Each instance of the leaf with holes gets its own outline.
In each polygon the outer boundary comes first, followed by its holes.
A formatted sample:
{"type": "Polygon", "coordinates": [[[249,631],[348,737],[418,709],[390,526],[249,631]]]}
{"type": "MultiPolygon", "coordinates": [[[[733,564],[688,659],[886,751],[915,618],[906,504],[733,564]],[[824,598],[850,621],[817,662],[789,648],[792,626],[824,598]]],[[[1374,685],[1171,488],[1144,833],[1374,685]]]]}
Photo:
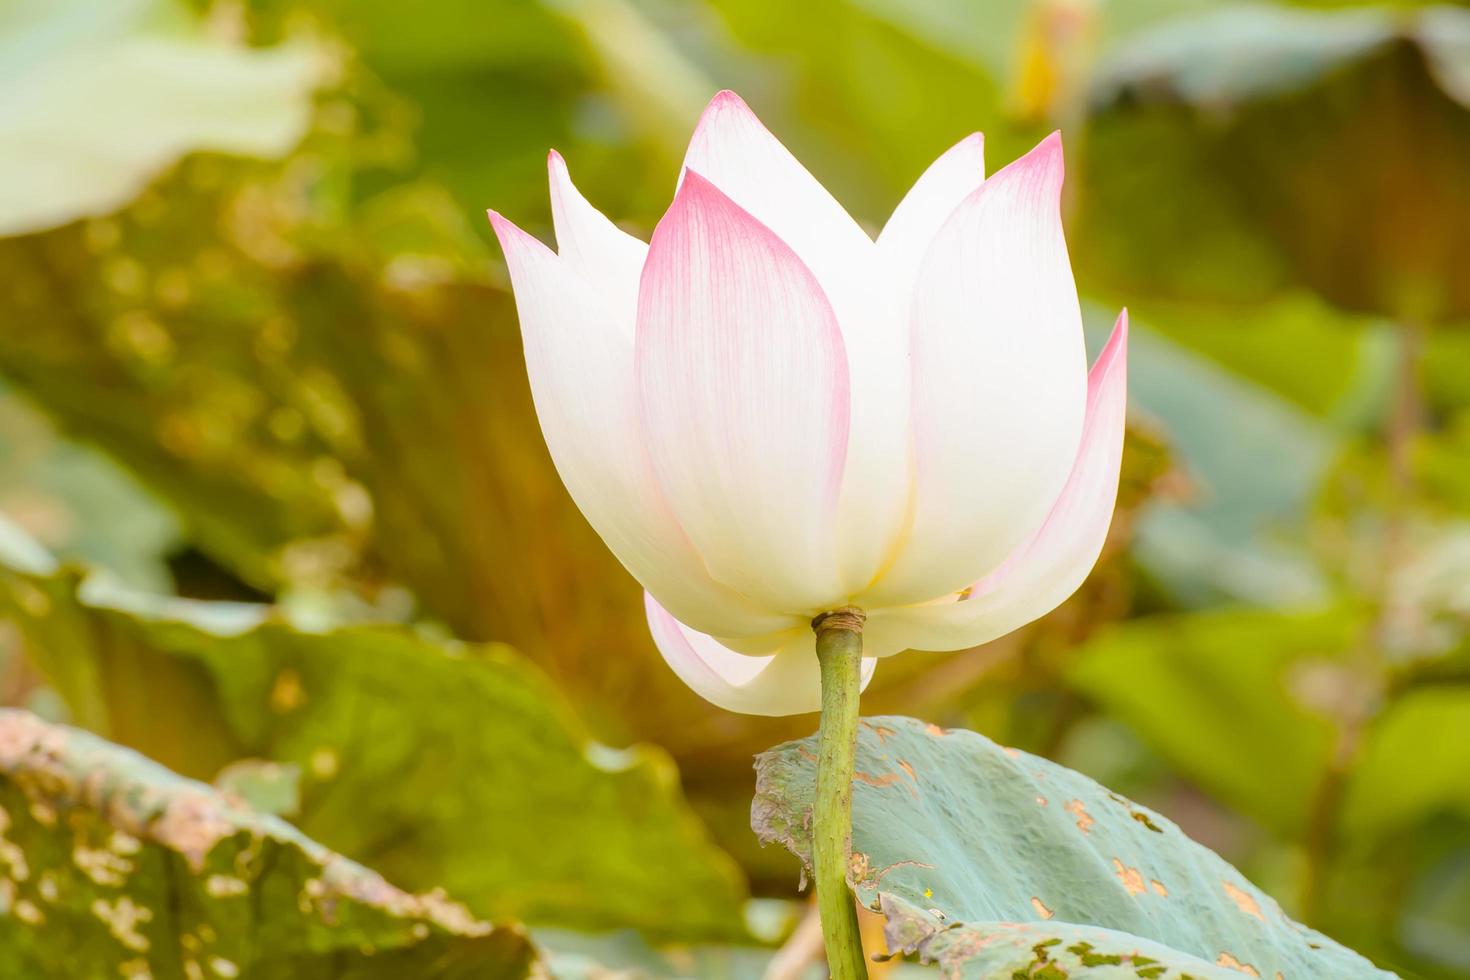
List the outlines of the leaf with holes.
{"type": "Polygon", "coordinates": [[[75,729],[46,724],[27,712],[0,709],[0,976],[115,976],[178,980],[201,977],[289,980],[328,978],[518,978],[530,975],[536,956],[523,929],[481,922],[439,891],[417,896],[400,890],[375,873],[326,849],[277,818],[260,814],[203,784],[182,778],[142,756],[75,729]]]}
{"type": "MultiPolygon", "coordinates": [[[[853,854],[849,877],[860,902],[886,914],[889,949],[912,952],[958,976],[1212,978],[1247,976],[1334,980],[1391,977],[1357,954],[1286,917],[1272,900],[1216,855],[1190,840],[1172,822],[1051,761],[1004,748],[973,732],[943,729],[901,716],[866,719],[860,728],[853,807],[853,854]]],[[[763,842],[778,842],[809,863],[815,738],[782,744],[758,757],[752,825],[763,842]]]]}

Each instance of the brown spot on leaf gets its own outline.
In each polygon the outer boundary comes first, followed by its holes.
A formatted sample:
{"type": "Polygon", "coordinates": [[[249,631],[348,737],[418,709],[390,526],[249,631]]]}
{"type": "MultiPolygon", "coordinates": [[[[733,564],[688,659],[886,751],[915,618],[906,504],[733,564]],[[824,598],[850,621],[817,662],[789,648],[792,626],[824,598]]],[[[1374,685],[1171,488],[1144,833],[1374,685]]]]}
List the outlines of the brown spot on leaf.
{"type": "Polygon", "coordinates": [[[1223,967],[1237,970],[1250,976],[1259,978],[1260,974],[1254,967],[1247,963],[1243,963],[1230,953],[1222,951],[1217,960],[1216,965],[1223,967]]]}
{"type": "Polygon", "coordinates": [[[890,773],[877,777],[857,770],[854,774],[854,780],[876,787],[885,787],[891,785],[899,780],[900,776],[896,773],[890,773]]]}
{"type": "MultiPolygon", "coordinates": [[[[926,863],[912,860],[903,860],[889,865],[873,873],[868,884],[875,887],[881,882],[882,878],[895,869],[902,867],[915,867],[930,870],[935,866],[926,863]]],[[[924,894],[926,898],[932,898],[932,890],[925,887],[924,894]]]]}
{"type": "Polygon", "coordinates": [[[1130,814],[1134,820],[1142,824],[1148,829],[1156,833],[1163,833],[1162,828],[1155,824],[1147,814],[1143,812],[1134,810],[1130,810],[1130,814]]]}
{"type": "Polygon", "coordinates": [[[1162,882],[1156,879],[1151,880],[1150,884],[1155,893],[1162,897],[1168,897],[1168,890],[1162,882]]]}
{"type": "Polygon", "coordinates": [[[1065,811],[1074,815],[1078,829],[1085,834],[1089,833],[1091,827],[1095,822],[1094,818],[1087,812],[1085,804],[1079,799],[1074,799],[1067,802],[1064,807],[1065,811]]]}
{"type": "Polygon", "coordinates": [[[1048,800],[1043,796],[1035,796],[1036,803],[1040,806],[1044,807],[1048,804],[1048,800]]]}
{"type": "Polygon", "coordinates": [[[219,841],[234,834],[239,827],[224,817],[216,800],[202,792],[183,791],[169,801],[161,817],[152,828],[154,839],[182,854],[195,873],[201,872],[207,855],[219,841]]]}
{"type": "Polygon", "coordinates": [[[1122,861],[1114,857],[1113,862],[1118,877],[1127,891],[1131,895],[1143,894],[1147,890],[1143,876],[1138,869],[1126,866],[1122,861]]]}
{"type": "Polygon", "coordinates": [[[9,868],[9,876],[18,882],[25,882],[29,875],[29,869],[24,850],[17,844],[6,839],[5,832],[10,828],[10,819],[7,811],[0,807],[0,864],[9,868]]]}
{"type": "Polygon", "coordinates": [[[1264,922],[1265,918],[1257,902],[1251,895],[1227,881],[1222,882],[1225,893],[1235,902],[1242,912],[1251,915],[1264,922]]]}
{"type": "Polygon", "coordinates": [[[896,735],[895,730],[879,725],[870,725],[870,726],[881,742],[885,742],[890,738],[896,735]]]}
{"type": "Polygon", "coordinates": [[[940,727],[932,723],[926,724],[926,730],[928,734],[934,737],[945,737],[948,733],[940,727]]]}
{"type": "Polygon", "coordinates": [[[1037,897],[1033,896],[1030,901],[1037,913],[1042,919],[1047,920],[1051,919],[1054,914],[1053,910],[1049,908],[1037,897]]]}
{"type": "Polygon", "coordinates": [[[93,848],[78,840],[74,846],[72,854],[73,863],[90,879],[98,885],[110,887],[121,887],[134,869],[133,862],[109,849],[93,848]]]}
{"type": "Polygon", "coordinates": [[[64,737],[34,716],[24,712],[12,712],[0,718],[0,768],[8,769],[17,766],[24,757],[58,754],[64,745],[64,737]]]}
{"type": "Polygon", "coordinates": [[[1015,759],[1020,757],[1020,753],[1017,749],[1010,747],[1003,747],[1002,751],[1010,758],[1015,759]]]}
{"type": "Polygon", "coordinates": [[[246,894],[249,889],[247,882],[232,876],[221,874],[212,874],[206,880],[205,884],[206,892],[212,897],[217,898],[232,897],[246,894]]]}
{"type": "Polygon", "coordinates": [[[916,773],[912,765],[905,760],[899,760],[899,767],[908,775],[910,779],[917,783],[917,778],[916,773]]]}
{"type": "Polygon", "coordinates": [[[139,932],[137,927],[152,920],[153,914],[149,908],[137,905],[129,896],[121,896],[114,903],[98,897],[90,906],[92,913],[106,925],[114,938],[126,948],[135,952],[144,953],[148,951],[150,944],[146,936],[139,932]]]}

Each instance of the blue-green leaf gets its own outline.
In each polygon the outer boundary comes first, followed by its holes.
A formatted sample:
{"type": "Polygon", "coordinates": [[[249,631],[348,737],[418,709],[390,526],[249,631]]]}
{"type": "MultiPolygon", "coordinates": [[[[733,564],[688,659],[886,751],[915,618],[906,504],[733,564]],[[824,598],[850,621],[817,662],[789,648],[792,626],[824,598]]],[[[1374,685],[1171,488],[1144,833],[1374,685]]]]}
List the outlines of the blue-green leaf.
{"type": "MultiPolygon", "coordinates": [[[[1391,977],[1346,947],[1287,918],[1277,903],[1212,852],[1188,839],[1174,823],[1053,762],[995,744],[977,733],[940,728],[900,716],[866,719],[860,728],[853,808],[853,855],[849,878],[861,903],[887,913],[890,949],[915,951],[966,977],[992,977],[1002,967],[1027,977],[1289,977],[1293,980],[1391,977]]],[[[782,843],[805,861],[810,857],[810,806],[815,765],[814,738],[781,745],[758,757],[752,824],[763,841],[782,843]]]]}

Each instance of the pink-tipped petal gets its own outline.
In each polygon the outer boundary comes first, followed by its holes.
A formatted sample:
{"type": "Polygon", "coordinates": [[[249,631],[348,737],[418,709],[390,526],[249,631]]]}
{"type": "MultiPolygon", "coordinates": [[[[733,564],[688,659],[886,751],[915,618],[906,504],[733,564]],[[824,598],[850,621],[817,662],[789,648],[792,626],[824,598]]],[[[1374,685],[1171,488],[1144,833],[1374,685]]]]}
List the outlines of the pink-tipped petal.
{"type": "Polygon", "coordinates": [[[1111,337],[1089,374],[1086,421],[1080,447],[1068,481],[1039,529],[995,570],[973,585],[967,598],[935,604],[875,610],[870,615],[866,630],[880,644],[932,650],[961,649],[987,642],[1046,614],[1070,596],[1086,578],[1100,554],[1110,526],[1118,487],[1126,413],[1126,359],[1128,326],[1126,309],[1120,314],[1111,337]]]}
{"type": "Polygon", "coordinates": [[[701,176],[690,172],[654,233],[640,291],[635,363],[642,427],[663,495],[713,577],[765,606],[792,613],[824,607],[842,596],[835,559],[834,515],[848,439],[849,387],[843,341],[832,310],[815,279],[785,243],[701,176]]]}
{"type": "Polygon", "coordinates": [[[648,246],[620,229],[589,203],[572,182],[565,161],[554,149],[547,157],[553,220],[559,254],[565,265],[592,285],[595,291],[608,299],[619,314],[620,325],[631,334],[636,313],[636,300],[640,277],[648,246]]]}
{"type": "Polygon", "coordinates": [[[976,191],[984,181],[984,136],[977,132],[966,137],[935,160],[908,192],[887,222],[877,240],[879,255],[885,277],[894,283],[894,293],[903,298],[904,306],[900,313],[906,317],[914,286],[925,253],[941,227],[964,199],[976,191]]]}
{"type": "Polygon", "coordinates": [[[1079,444],[1086,400],[1086,363],[1079,304],[1062,232],[1059,203],[1063,172],[1061,140],[1054,134],[1025,156],[990,177],[955,209],[926,252],[914,292],[911,319],[914,496],[910,529],[892,565],[858,602],[869,608],[931,601],[958,590],[996,566],[1040,524],[1066,481],[1079,444]]]}
{"type": "Polygon", "coordinates": [[[839,509],[838,558],[846,593],[854,593],[869,584],[901,533],[908,501],[909,479],[904,464],[909,455],[907,332],[896,328],[889,291],[872,241],[828,192],[766,128],[743,101],[731,91],[716,94],[699,121],[684,162],[687,168],[704,176],[732,200],[780,237],[814,274],[835,313],[844,338],[851,383],[851,433],[839,509]]]}
{"type": "MultiPolygon", "coordinates": [[[[713,637],[688,628],[660,606],[651,595],[644,596],[651,633],[664,659],[679,677],[700,696],[726,710],[747,714],[778,716],[820,711],[820,676],[812,630],[806,625],[789,631],[774,640],[769,653],[756,657],[734,652],[713,637]]],[[[863,658],[861,687],[866,688],[875,670],[877,657],[863,658]]]]}
{"type": "Polygon", "coordinates": [[[608,319],[615,316],[587,282],[566,268],[556,254],[493,211],[489,217],[504,251],[515,291],[532,394],[546,443],[564,484],[590,523],[633,576],[682,617],[725,635],[761,634],[790,625],[786,621],[761,610],[728,588],[710,579],[661,498],[639,432],[635,399],[632,337],[609,326],[608,319]]]}

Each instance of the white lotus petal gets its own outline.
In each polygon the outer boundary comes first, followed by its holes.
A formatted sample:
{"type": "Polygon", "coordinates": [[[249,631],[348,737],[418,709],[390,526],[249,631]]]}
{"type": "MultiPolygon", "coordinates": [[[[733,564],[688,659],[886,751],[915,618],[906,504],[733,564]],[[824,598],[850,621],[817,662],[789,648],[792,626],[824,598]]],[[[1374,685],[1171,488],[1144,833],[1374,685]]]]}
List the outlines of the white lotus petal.
{"type": "Polygon", "coordinates": [[[1067,599],[1080,586],[1095,563],[1107,538],[1117,495],[1126,413],[1127,311],[1122,312],[1111,337],[1089,374],[1087,415],[1081,444],[1069,479],[1040,528],[997,569],[972,586],[966,599],[926,605],[872,610],[867,627],[875,649],[901,647],[934,650],[962,649],[992,640],[1046,614],[1067,599]]]}
{"type": "MultiPolygon", "coordinates": [[[[807,624],[776,637],[770,652],[762,656],[750,656],[730,650],[714,638],[688,628],[660,606],[651,595],[644,597],[651,632],[664,659],[681,679],[700,696],[722,708],[740,713],[778,716],[820,711],[820,670],[815,651],[815,635],[807,624]]],[[[876,669],[877,657],[863,657],[861,683],[865,689],[876,669]]]]}
{"type": "Polygon", "coordinates": [[[548,166],[553,219],[559,254],[565,266],[584,278],[600,296],[605,297],[619,314],[618,323],[631,337],[634,327],[639,282],[648,247],[644,242],[622,231],[586,200],[572,183],[565,161],[554,149],[548,156],[548,166]]]}
{"type": "Polygon", "coordinates": [[[654,233],[640,291],[635,353],[642,428],[664,498],[713,577],[769,608],[795,614],[841,605],[842,590],[835,557],[835,512],[848,435],[848,375],[841,334],[830,307],[811,273],[781,240],[699,175],[690,172],[654,233]]]}
{"type": "Polygon", "coordinates": [[[850,417],[851,430],[839,504],[838,558],[847,595],[855,594],[871,581],[902,532],[911,484],[906,464],[909,453],[907,335],[893,315],[894,304],[873,242],[840,205],[732,92],[716,94],[700,119],[684,161],[687,168],[702,175],[784,241],[811,270],[828,299],[842,330],[851,380],[850,417]]]}
{"type": "Polygon", "coordinates": [[[724,634],[760,634],[789,625],[787,620],[762,610],[708,576],[661,498],[641,440],[634,399],[632,338],[607,322],[618,314],[546,247],[494,212],[489,216],[505,252],[514,286],[533,398],[545,439],[561,478],[584,515],[635,578],[681,616],[724,634]]]}
{"type": "Polygon", "coordinates": [[[1059,205],[1063,166],[1060,139],[1053,135],[1027,155],[989,178],[953,212],[928,249],[915,290],[912,312],[912,362],[915,487],[910,530],[893,563],[857,604],[870,608],[930,601],[958,590],[995,567],[1039,525],[1067,479],[1080,440],[1086,396],[1086,365],[1079,305],[1061,227],[1059,205]]]}
{"type": "Polygon", "coordinates": [[[980,187],[984,178],[984,136],[977,132],[966,137],[939,157],[924,173],[904,197],[884,227],[877,240],[880,264],[884,277],[893,284],[894,294],[903,298],[903,307],[898,312],[906,324],[914,288],[924,256],[942,226],[964,200],[980,187]]]}

